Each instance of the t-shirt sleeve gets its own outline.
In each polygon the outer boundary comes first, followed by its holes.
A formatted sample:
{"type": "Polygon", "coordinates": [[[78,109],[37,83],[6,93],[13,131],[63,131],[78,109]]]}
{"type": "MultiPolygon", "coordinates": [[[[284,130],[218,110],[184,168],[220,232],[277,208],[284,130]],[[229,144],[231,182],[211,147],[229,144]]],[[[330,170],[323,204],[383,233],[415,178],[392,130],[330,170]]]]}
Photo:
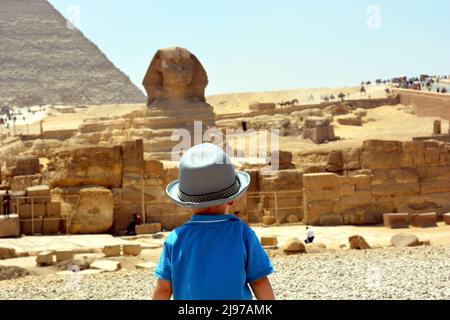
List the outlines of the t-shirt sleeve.
{"type": "Polygon", "coordinates": [[[246,262],[246,279],[248,283],[250,283],[260,279],[274,272],[273,267],[257,236],[253,230],[249,229],[246,232],[247,236],[246,237],[247,261],[246,262]]]}
{"type": "Polygon", "coordinates": [[[171,281],[172,267],[171,261],[170,246],[166,241],[163,246],[163,248],[157,267],[156,267],[154,272],[154,276],[160,279],[168,281],[171,281]]]}

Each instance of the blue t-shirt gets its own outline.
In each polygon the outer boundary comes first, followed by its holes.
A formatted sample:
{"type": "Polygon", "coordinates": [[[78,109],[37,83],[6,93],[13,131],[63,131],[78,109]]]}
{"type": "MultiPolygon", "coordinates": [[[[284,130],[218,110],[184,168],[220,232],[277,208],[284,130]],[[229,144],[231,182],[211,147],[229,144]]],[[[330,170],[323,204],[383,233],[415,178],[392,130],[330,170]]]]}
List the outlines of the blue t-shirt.
{"type": "Polygon", "coordinates": [[[274,271],[271,263],[254,232],[237,217],[230,215],[193,215],[192,220],[170,233],[164,244],[162,253],[154,274],[158,278],[171,282],[174,300],[252,300],[252,294],[248,284],[269,275],[274,271]]]}

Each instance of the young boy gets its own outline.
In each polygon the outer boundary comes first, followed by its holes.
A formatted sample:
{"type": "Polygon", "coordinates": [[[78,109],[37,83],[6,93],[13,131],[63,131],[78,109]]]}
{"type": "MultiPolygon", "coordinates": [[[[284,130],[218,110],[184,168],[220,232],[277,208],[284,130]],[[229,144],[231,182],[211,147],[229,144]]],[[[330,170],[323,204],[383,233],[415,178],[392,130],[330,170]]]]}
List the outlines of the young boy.
{"type": "Polygon", "coordinates": [[[252,300],[252,295],[249,285],[258,300],[275,300],[273,291],[267,276],[274,271],[272,266],[255,233],[236,216],[227,214],[228,209],[233,205],[233,201],[246,192],[250,182],[250,176],[244,172],[236,172],[227,155],[218,146],[207,143],[190,148],[180,160],[179,179],[169,184],[166,191],[171,200],[178,205],[192,210],[193,216],[189,222],[174,230],[166,239],[160,259],[154,274],[158,279],[153,296],[153,300],[169,300],[173,294],[174,300],[252,300]]]}

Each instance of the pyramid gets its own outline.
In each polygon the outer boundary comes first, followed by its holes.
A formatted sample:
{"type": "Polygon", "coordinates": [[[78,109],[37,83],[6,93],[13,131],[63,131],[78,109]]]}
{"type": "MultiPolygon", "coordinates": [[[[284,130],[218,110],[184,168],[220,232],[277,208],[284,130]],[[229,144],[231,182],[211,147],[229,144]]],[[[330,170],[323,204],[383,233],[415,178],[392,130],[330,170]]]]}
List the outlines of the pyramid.
{"type": "Polygon", "coordinates": [[[103,104],[142,103],[146,101],[145,95],[134,85],[126,75],[115,67],[93,42],[89,40],[76,28],[70,28],[68,22],[52,5],[45,0],[0,0],[0,104],[10,101],[32,100],[37,104],[103,104]]]}

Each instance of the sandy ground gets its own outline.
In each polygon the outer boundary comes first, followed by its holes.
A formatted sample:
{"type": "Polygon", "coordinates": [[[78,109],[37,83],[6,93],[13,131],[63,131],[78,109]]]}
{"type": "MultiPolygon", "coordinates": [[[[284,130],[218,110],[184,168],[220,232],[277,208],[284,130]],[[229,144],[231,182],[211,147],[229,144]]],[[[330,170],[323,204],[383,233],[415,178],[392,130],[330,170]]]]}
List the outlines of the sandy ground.
{"type": "MultiPolygon", "coordinates": [[[[279,102],[297,99],[303,104],[320,103],[320,96],[333,94],[336,96],[341,92],[348,95],[348,99],[375,98],[381,98],[386,97],[384,90],[386,86],[371,86],[367,87],[367,96],[362,96],[359,91],[360,87],[355,87],[333,88],[317,88],[279,91],[256,93],[241,93],[217,95],[207,97],[207,102],[211,104],[217,114],[223,114],[249,112],[249,104],[256,102],[279,102]],[[314,100],[307,100],[310,95],[314,95],[314,100]]],[[[40,129],[39,125],[39,121],[44,119],[43,126],[44,130],[76,129],[85,119],[115,116],[120,116],[138,110],[142,110],[147,107],[143,104],[124,104],[122,105],[94,105],[83,107],[74,107],[75,113],[63,113],[56,110],[50,106],[45,106],[45,113],[41,113],[33,117],[27,117],[25,123],[21,120],[16,123],[16,132],[21,133],[38,133],[40,129]]]]}
{"type": "MultiPolygon", "coordinates": [[[[103,257],[102,250],[105,245],[133,243],[141,244],[144,250],[143,256],[148,257],[143,260],[157,262],[164,239],[154,239],[150,236],[129,237],[115,238],[109,235],[66,235],[61,236],[37,236],[7,239],[0,239],[0,247],[13,248],[21,255],[31,255],[15,259],[0,260],[0,265],[17,266],[25,268],[35,268],[35,256],[38,252],[61,249],[72,250],[80,255],[94,254],[97,259],[103,257]]],[[[328,249],[339,249],[340,245],[344,244],[348,245],[348,237],[355,235],[363,236],[372,247],[388,247],[392,236],[401,233],[416,234],[421,241],[429,240],[432,246],[450,246],[450,226],[440,222],[437,227],[431,228],[388,229],[383,226],[346,226],[324,227],[314,227],[317,242],[325,244],[328,249]]],[[[298,224],[291,225],[275,226],[268,227],[256,225],[251,226],[259,237],[264,236],[277,236],[280,248],[289,237],[307,238],[305,226],[298,224]]],[[[162,233],[166,236],[169,233],[162,233]]]]}
{"type": "Polygon", "coordinates": [[[395,106],[384,106],[377,108],[368,110],[367,116],[364,119],[365,123],[361,127],[355,126],[344,126],[339,124],[335,121],[333,125],[335,133],[339,140],[320,145],[315,144],[309,140],[305,140],[299,137],[280,137],[280,143],[281,149],[300,153],[304,152],[334,150],[358,146],[362,145],[363,141],[371,139],[392,140],[408,141],[415,137],[426,136],[431,136],[433,131],[433,122],[442,118],[434,117],[418,117],[410,113],[411,108],[400,105],[395,106]]]}
{"type": "MultiPolygon", "coordinates": [[[[361,299],[450,299],[450,293],[450,246],[436,246],[437,241],[432,240],[432,246],[424,246],[412,248],[379,248],[367,250],[331,249],[314,253],[287,256],[270,250],[269,255],[276,272],[269,276],[276,298],[280,300],[361,299]]],[[[157,261],[160,250],[144,250],[139,257],[116,257],[107,259],[121,262],[122,267],[120,271],[88,275],[80,273],[60,274],[55,273],[68,267],[66,264],[36,269],[33,257],[0,261],[0,265],[20,265],[32,274],[21,278],[0,281],[0,299],[54,299],[58,300],[85,299],[89,300],[102,299],[120,300],[124,299],[141,300],[150,300],[154,289],[155,279],[152,274],[154,266],[149,269],[136,269],[136,263],[157,261]]],[[[346,227],[339,228],[332,232],[325,228],[316,229],[319,239],[325,241],[339,241],[344,234],[352,234],[346,227]]],[[[421,237],[426,235],[438,240],[438,233],[448,232],[440,226],[436,229],[412,230],[421,237]]],[[[75,255],[77,261],[92,261],[96,259],[104,259],[101,253],[75,255]]],[[[302,232],[302,226],[283,227],[282,238],[291,232],[302,232]]],[[[370,229],[365,227],[358,230],[370,241],[377,234],[370,229]]],[[[385,239],[389,233],[379,227],[374,227],[385,239]]],[[[275,234],[279,227],[265,228],[275,234]]]]}
{"type": "MultiPolygon", "coordinates": [[[[386,247],[391,245],[390,241],[393,236],[400,233],[414,234],[422,241],[430,240],[430,243],[435,246],[443,245],[450,246],[450,226],[440,222],[436,228],[421,228],[411,227],[407,229],[390,229],[383,226],[344,226],[322,227],[313,227],[316,235],[315,241],[326,245],[327,248],[334,249],[338,249],[340,245],[344,244],[348,246],[348,238],[354,235],[359,235],[364,237],[369,244],[374,247],[386,247]]],[[[273,227],[251,226],[259,236],[277,236],[281,246],[290,237],[297,237],[301,239],[306,239],[306,228],[302,225],[283,225],[285,226],[273,227]]]]}
{"type": "MultiPolygon", "coordinates": [[[[115,116],[121,117],[119,116],[138,110],[142,110],[147,107],[143,104],[126,104],[122,105],[100,105],[88,106],[85,108],[74,107],[74,113],[63,113],[55,110],[48,106],[45,106],[46,112],[46,117],[40,117],[39,120],[44,119],[43,126],[44,131],[57,130],[73,130],[78,129],[79,125],[86,119],[93,118],[97,118],[115,116]]],[[[29,125],[27,127],[18,122],[15,129],[20,132],[38,133],[40,129],[39,125],[39,121],[35,121],[35,122],[27,120],[29,125]]]]}
{"type": "MultiPolygon", "coordinates": [[[[367,116],[363,118],[363,126],[347,126],[341,125],[335,121],[333,123],[335,134],[338,140],[318,145],[307,139],[303,139],[301,135],[295,136],[279,136],[279,149],[285,151],[291,151],[294,155],[294,163],[299,165],[303,158],[297,156],[313,153],[330,151],[354,147],[360,147],[365,140],[375,139],[403,141],[409,141],[416,137],[431,136],[433,128],[434,121],[443,119],[436,117],[418,117],[411,113],[413,108],[400,105],[394,106],[384,106],[367,110],[367,116]]],[[[258,133],[241,138],[237,138],[236,141],[232,140],[232,145],[241,149],[245,146],[247,151],[253,146],[259,145],[258,138],[258,133]]],[[[267,150],[271,148],[270,139],[264,139],[267,143],[267,150]]],[[[250,163],[249,159],[245,159],[250,163]]]]}
{"type": "Polygon", "coordinates": [[[293,90],[247,93],[238,93],[215,95],[207,97],[207,102],[214,106],[215,112],[218,114],[249,112],[249,104],[258,102],[275,103],[280,103],[284,101],[290,101],[295,99],[299,100],[300,104],[307,104],[320,103],[320,97],[323,96],[332,94],[336,96],[341,92],[347,95],[346,99],[379,98],[386,98],[385,86],[378,86],[375,85],[366,87],[367,93],[365,96],[360,94],[360,86],[336,88],[309,88],[293,90]],[[311,94],[315,98],[312,100],[308,100],[311,94]]]}
{"type": "Polygon", "coordinates": [[[138,238],[116,238],[110,235],[101,234],[99,235],[71,235],[49,236],[24,236],[20,238],[8,238],[0,239],[0,247],[6,247],[15,249],[18,255],[24,254],[35,255],[40,251],[61,250],[72,250],[77,253],[87,253],[102,250],[105,245],[120,245],[130,243],[139,243],[144,248],[152,248],[161,246],[163,240],[153,239],[150,235],[146,236],[141,236],[138,238]]]}

